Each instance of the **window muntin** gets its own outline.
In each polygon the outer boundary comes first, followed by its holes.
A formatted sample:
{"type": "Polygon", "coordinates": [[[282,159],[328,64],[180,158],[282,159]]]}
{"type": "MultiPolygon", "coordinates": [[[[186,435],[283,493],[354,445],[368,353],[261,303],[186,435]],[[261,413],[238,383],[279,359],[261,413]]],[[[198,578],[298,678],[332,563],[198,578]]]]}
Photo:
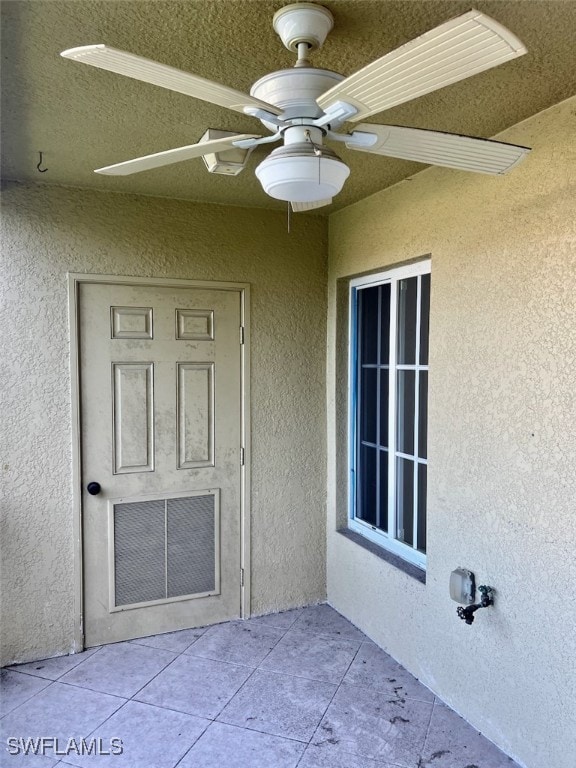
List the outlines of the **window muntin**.
{"type": "Polygon", "coordinates": [[[351,460],[350,527],[417,565],[425,568],[426,556],[427,419],[428,365],[428,336],[430,293],[430,260],[351,282],[351,342],[350,369],[351,391],[350,456],[351,460]]]}

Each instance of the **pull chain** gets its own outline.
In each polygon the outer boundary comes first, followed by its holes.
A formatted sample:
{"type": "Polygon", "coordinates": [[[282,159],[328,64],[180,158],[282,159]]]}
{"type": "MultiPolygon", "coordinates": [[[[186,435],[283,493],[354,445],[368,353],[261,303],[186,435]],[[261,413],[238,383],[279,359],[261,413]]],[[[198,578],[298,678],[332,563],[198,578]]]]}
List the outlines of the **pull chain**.
{"type": "Polygon", "coordinates": [[[312,140],[311,135],[309,130],[306,130],[305,133],[306,140],[310,143],[313,148],[314,153],[318,158],[318,184],[321,185],[321,165],[322,151],[322,147],[318,145],[312,140]]]}
{"type": "Polygon", "coordinates": [[[314,154],[319,157],[322,156],[322,146],[318,145],[312,140],[310,130],[305,130],[305,136],[306,140],[310,143],[313,148],[314,154]]]}

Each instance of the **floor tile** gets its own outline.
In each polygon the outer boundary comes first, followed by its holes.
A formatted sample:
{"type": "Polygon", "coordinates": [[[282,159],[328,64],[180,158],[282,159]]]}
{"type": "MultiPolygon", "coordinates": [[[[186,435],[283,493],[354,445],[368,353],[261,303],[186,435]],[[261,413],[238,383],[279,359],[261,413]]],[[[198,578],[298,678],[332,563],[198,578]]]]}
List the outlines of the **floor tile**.
{"type": "Polygon", "coordinates": [[[422,756],[422,768],[429,766],[436,768],[512,768],[518,764],[507,756],[452,710],[438,701],[434,707],[431,721],[422,756]]]}
{"type": "Polygon", "coordinates": [[[327,683],[257,670],[221,713],[217,720],[224,722],[279,736],[305,741],[310,739],[336,689],[335,685],[327,683]]]}
{"type": "Polygon", "coordinates": [[[60,681],[102,692],[130,698],[174,659],[176,655],[171,652],[125,642],[104,646],[83,663],[63,676],[60,681]]]}
{"type": "Polygon", "coordinates": [[[343,683],[336,694],[312,740],[313,745],[333,744],[342,751],[411,768],[416,768],[423,746],[432,710],[432,704],[411,699],[402,700],[390,698],[388,694],[349,685],[343,683]]]}
{"type": "Polygon", "coordinates": [[[186,652],[192,655],[249,666],[255,669],[282,637],[284,632],[273,627],[249,625],[243,621],[215,626],[207,630],[186,652]]]}
{"type": "Polygon", "coordinates": [[[434,702],[434,694],[422,684],[391,657],[373,643],[367,643],[362,645],[344,679],[345,683],[371,688],[403,699],[407,697],[429,702],[434,702]]]}
{"type": "Polygon", "coordinates": [[[133,701],[129,701],[91,735],[90,739],[102,739],[101,743],[110,751],[111,739],[121,739],[122,754],[80,756],[72,754],[63,759],[66,763],[83,768],[93,765],[98,768],[173,768],[205,730],[210,721],[179,712],[172,711],[133,701]]]}
{"type": "Polygon", "coordinates": [[[177,768],[295,768],[306,746],[299,742],[216,722],[211,724],[207,730],[190,751],[177,768]]]}
{"type": "Polygon", "coordinates": [[[171,651],[175,653],[182,653],[204,634],[207,628],[195,628],[138,638],[130,641],[131,643],[171,651]]]}
{"type": "Polygon", "coordinates": [[[251,624],[268,626],[286,630],[290,629],[297,619],[301,616],[303,609],[294,609],[277,613],[269,614],[248,619],[246,623],[251,624]]]}
{"type": "Polygon", "coordinates": [[[325,604],[210,627],[172,632],[92,649],[84,653],[13,666],[0,672],[0,768],[86,768],[93,763],[96,768],[308,768],[520,768],[515,763],[439,700],[410,674],[331,607],[325,604]],[[23,740],[45,736],[57,738],[60,751],[72,740],[102,739],[103,747],[115,736],[123,741],[124,755],[78,756],[72,751],[61,757],[49,743],[42,754],[9,755],[5,748],[8,736],[23,740]]]}
{"type": "Polygon", "coordinates": [[[326,604],[316,605],[304,609],[301,615],[291,629],[296,629],[307,630],[322,634],[335,635],[347,639],[359,642],[366,640],[366,636],[350,622],[342,616],[336,612],[333,608],[326,604]]]}
{"type": "Polygon", "coordinates": [[[136,696],[137,700],[207,718],[214,718],[233,697],[253,671],[249,668],[194,656],[182,655],[161,673],[136,696]]]}
{"type": "Polygon", "coordinates": [[[26,701],[34,695],[49,685],[49,681],[5,669],[0,670],[0,718],[26,701]]]}
{"type": "Polygon", "coordinates": [[[39,661],[11,666],[9,669],[50,680],[56,680],[72,669],[88,659],[99,649],[97,648],[92,648],[80,653],[55,657],[39,661]]]}
{"type": "Polygon", "coordinates": [[[360,643],[336,637],[332,637],[299,630],[289,630],[262,663],[260,669],[314,679],[339,684],[359,649],[360,643]]]}
{"type": "MultiPolygon", "coordinates": [[[[66,744],[72,738],[79,740],[86,737],[126,702],[118,697],[71,686],[57,682],[52,684],[3,718],[0,722],[0,741],[5,744],[8,737],[25,738],[54,737],[62,744],[66,744]]],[[[45,756],[57,759],[53,749],[43,751],[45,756]]]]}
{"type": "Polygon", "coordinates": [[[338,746],[327,743],[317,747],[313,744],[308,745],[302,761],[299,763],[298,768],[397,768],[397,763],[396,765],[378,760],[339,751],[338,746]]]}

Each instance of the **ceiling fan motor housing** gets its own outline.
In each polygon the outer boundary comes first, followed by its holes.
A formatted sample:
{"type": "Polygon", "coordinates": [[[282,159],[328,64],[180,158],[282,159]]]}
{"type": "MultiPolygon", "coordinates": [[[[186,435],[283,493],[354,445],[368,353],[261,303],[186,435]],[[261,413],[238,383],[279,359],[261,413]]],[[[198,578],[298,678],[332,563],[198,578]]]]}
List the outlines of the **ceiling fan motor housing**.
{"type": "MultiPolygon", "coordinates": [[[[281,118],[288,120],[309,117],[313,119],[319,117],[324,113],[315,100],[323,93],[344,79],[343,75],[326,70],[313,68],[293,68],[274,72],[264,76],[254,83],[250,91],[252,96],[280,108],[285,111],[281,118]]],[[[269,130],[274,132],[278,129],[274,124],[262,121],[269,130]]]]}

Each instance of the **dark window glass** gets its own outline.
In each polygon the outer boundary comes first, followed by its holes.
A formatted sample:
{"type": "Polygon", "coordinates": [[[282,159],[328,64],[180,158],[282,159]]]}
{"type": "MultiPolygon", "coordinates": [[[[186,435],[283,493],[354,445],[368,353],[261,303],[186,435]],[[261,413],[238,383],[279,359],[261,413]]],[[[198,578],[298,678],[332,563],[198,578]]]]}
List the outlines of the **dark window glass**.
{"type": "Polygon", "coordinates": [[[418,468],[418,517],[417,532],[418,540],[417,547],[421,552],[426,553],[426,517],[427,471],[427,466],[419,463],[418,468]]]}
{"type": "Polygon", "coordinates": [[[360,356],[360,362],[364,364],[368,363],[375,364],[378,362],[378,322],[379,286],[363,289],[358,291],[358,307],[361,333],[360,348],[359,352],[360,356]]]}
{"type": "Polygon", "coordinates": [[[427,425],[428,413],[427,408],[428,386],[428,371],[419,371],[419,406],[418,429],[418,454],[420,458],[427,459],[427,425]]]}
{"type": "Polygon", "coordinates": [[[377,421],[376,417],[377,409],[377,380],[378,372],[376,368],[361,368],[360,396],[360,441],[376,443],[377,437],[377,421]]]}
{"type": "Polygon", "coordinates": [[[429,325],[430,303],[430,274],[421,275],[421,306],[420,329],[420,365],[428,365],[429,347],[429,325]]]}
{"type": "Polygon", "coordinates": [[[396,406],[397,416],[397,451],[403,453],[414,455],[415,393],[415,371],[397,371],[397,402],[396,406]]]}
{"type": "Polygon", "coordinates": [[[415,364],[416,342],[417,292],[417,277],[414,277],[398,281],[398,333],[397,360],[398,364],[415,364]]]}
{"type": "Polygon", "coordinates": [[[389,365],[390,339],[390,304],[391,288],[390,284],[385,284],[380,287],[381,295],[380,324],[380,364],[385,365],[389,365]]]}
{"type": "Polygon", "coordinates": [[[379,501],[379,516],[378,527],[387,532],[388,530],[388,452],[380,449],[379,454],[379,460],[380,464],[379,469],[379,490],[380,494],[379,501]]]}
{"type": "Polygon", "coordinates": [[[380,369],[380,424],[379,445],[387,447],[389,442],[388,438],[389,416],[388,399],[389,401],[389,373],[388,369],[380,369]]]}
{"type": "Polygon", "coordinates": [[[360,476],[358,486],[359,491],[358,508],[359,513],[358,517],[372,525],[376,525],[377,517],[377,466],[376,464],[378,451],[375,447],[360,446],[360,476]]]}
{"type": "Polygon", "coordinates": [[[397,489],[397,538],[409,545],[413,545],[413,514],[414,492],[414,463],[413,461],[397,457],[397,481],[396,485],[397,489]]]}

